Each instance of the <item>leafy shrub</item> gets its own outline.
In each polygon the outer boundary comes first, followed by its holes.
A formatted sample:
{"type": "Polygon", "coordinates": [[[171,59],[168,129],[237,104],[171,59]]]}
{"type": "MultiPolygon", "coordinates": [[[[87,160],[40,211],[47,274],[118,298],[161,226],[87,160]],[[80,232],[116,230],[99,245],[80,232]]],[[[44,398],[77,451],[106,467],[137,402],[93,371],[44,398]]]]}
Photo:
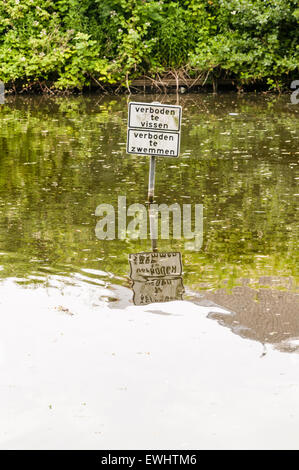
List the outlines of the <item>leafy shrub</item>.
{"type": "Polygon", "coordinates": [[[193,75],[204,73],[220,77],[224,76],[232,78],[241,84],[259,81],[266,83],[272,88],[279,88],[296,74],[299,62],[298,33],[299,11],[296,0],[158,0],[3,0],[0,4],[0,79],[17,87],[29,87],[35,84],[55,89],[80,89],[91,84],[128,83],[132,78],[144,75],[154,75],[172,69],[183,68],[193,75]]]}

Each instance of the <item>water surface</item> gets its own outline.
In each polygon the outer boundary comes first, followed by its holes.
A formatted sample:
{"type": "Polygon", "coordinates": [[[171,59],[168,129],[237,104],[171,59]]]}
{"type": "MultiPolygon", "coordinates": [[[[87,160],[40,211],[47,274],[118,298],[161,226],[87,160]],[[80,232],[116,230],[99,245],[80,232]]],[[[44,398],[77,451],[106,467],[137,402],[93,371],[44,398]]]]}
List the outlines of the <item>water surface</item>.
{"type": "MultiPolygon", "coordinates": [[[[267,291],[275,304],[278,292],[290,293],[295,325],[289,336],[298,336],[298,307],[296,289],[298,267],[298,117],[299,107],[291,104],[289,97],[258,94],[191,94],[178,98],[174,95],[164,96],[136,95],[130,100],[181,104],[183,108],[181,154],[179,158],[159,158],[157,162],[156,187],[156,202],[168,204],[177,203],[204,204],[204,244],[199,252],[186,251],[184,239],[158,240],[158,250],[182,252],[186,296],[211,299],[229,308],[237,308],[237,314],[244,311],[239,289],[245,286],[255,292],[267,291]],[[230,300],[239,294],[239,307],[230,300]]],[[[127,204],[146,202],[149,161],[147,157],[127,155],[125,150],[128,96],[88,96],[44,98],[10,97],[0,108],[0,276],[29,286],[46,283],[51,275],[64,276],[66,284],[81,275],[87,283],[103,279],[103,283],[128,285],[128,254],[150,250],[150,240],[98,240],[95,235],[95,208],[102,203],[113,203],[116,208],[118,195],[127,196],[127,204]]],[[[281,314],[281,308],[276,306],[275,314],[281,314]]],[[[260,309],[263,315],[268,305],[260,309]]]]}

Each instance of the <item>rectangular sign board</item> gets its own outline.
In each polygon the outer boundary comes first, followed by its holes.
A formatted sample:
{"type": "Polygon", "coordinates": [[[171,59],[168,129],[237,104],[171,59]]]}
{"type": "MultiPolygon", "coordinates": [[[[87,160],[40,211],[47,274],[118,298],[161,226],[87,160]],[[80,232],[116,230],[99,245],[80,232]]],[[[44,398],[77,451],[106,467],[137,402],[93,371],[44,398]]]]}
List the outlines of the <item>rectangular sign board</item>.
{"type": "Polygon", "coordinates": [[[130,278],[134,281],[143,281],[152,278],[168,278],[177,277],[182,275],[182,269],[181,252],[142,252],[144,253],[129,254],[129,260],[131,272],[130,273],[130,278]]]}
{"type": "Polygon", "coordinates": [[[148,131],[133,129],[128,129],[128,138],[127,140],[128,144],[127,153],[140,154],[162,156],[168,156],[177,157],[179,154],[179,134],[177,133],[158,132],[154,131],[148,131]]]}
{"type": "Polygon", "coordinates": [[[141,103],[129,102],[128,123],[127,146],[127,153],[133,154],[159,156],[165,156],[178,157],[180,149],[180,133],[182,109],[181,106],[173,105],[165,105],[154,103],[141,103]]]}
{"type": "Polygon", "coordinates": [[[141,103],[131,102],[129,104],[128,127],[133,128],[157,130],[172,132],[179,132],[181,124],[181,106],[173,105],[167,105],[147,103],[141,103]]]}

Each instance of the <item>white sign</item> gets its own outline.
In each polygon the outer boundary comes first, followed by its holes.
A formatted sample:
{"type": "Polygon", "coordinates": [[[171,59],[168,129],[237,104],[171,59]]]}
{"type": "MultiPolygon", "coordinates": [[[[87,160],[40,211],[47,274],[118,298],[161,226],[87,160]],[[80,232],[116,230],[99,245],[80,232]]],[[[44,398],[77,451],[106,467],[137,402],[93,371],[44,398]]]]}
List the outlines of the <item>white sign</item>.
{"type": "Polygon", "coordinates": [[[175,157],[179,155],[179,133],[171,133],[151,131],[142,131],[135,129],[128,129],[128,153],[139,154],[153,155],[160,156],[171,156],[175,157]]]}
{"type": "Polygon", "coordinates": [[[127,153],[135,154],[159,156],[167,156],[178,157],[180,148],[180,131],[182,110],[181,106],[167,105],[152,103],[137,103],[133,102],[129,103],[128,122],[127,153]]]}
{"type": "Polygon", "coordinates": [[[129,261],[131,270],[130,274],[130,278],[135,281],[143,281],[152,278],[160,278],[165,277],[169,278],[181,276],[182,272],[181,252],[143,252],[142,253],[130,254],[129,257],[129,261]]]}
{"type": "Polygon", "coordinates": [[[131,102],[129,104],[128,127],[144,129],[160,130],[178,132],[180,131],[181,121],[181,106],[146,103],[139,103],[131,102]]]}

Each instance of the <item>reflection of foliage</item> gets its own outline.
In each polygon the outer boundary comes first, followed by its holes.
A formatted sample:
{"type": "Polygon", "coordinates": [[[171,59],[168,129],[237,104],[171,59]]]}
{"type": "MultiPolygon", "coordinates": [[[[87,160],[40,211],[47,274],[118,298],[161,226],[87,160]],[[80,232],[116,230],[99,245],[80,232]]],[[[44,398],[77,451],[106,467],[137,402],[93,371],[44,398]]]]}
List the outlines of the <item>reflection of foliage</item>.
{"type": "MultiPolygon", "coordinates": [[[[97,268],[123,277],[128,271],[127,253],[149,249],[149,241],[100,241],[95,238],[95,208],[102,203],[112,203],[117,207],[117,195],[127,195],[128,204],[145,201],[148,167],[146,158],[125,155],[127,104],[125,99],[89,98],[78,97],[70,99],[20,99],[12,100],[0,108],[0,243],[2,275],[26,275],[49,266],[55,270],[76,270],[80,268],[97,268]]],[[[184,240],[160,241],[159,248],[166,250],[182,250],[184,260],[185,284],[207,288],[219,286],[227,279],[232,286],[240,276],[255,279],[259,275],[296,276],[296,245],[298,237],[294,194],[296,190],[295,170],[298,158],[298,148],[294,116],[298,110],[287,105],[284,98],[273,100],[251,97],[240,97],[232,104],[232,95],[223,95],[221,99],[211,96],[196,97],[192,95],[183,100],[183,130],[182,151],[180,159],[159,159],[157,177],[157,202],[204,203],[204,247],[199,253],[184,251],[184,240]],[[232,111],[238,115],[228,115],[232,111]]]]}
{"type": "Polygon", "coordinates": [[[195,0],[174,1],[138,0],[7,0],[0,3],[0,80],[30,88],[34,83],[48,93],[52,89],[81,89],[85,86],[120,83],[128,85],[129,79],[146,74],[154,77],[157,73],[176,69],[190,76],[229,77],[240,84],[257,81],[262,81],[270,87],[279,89],[291,80],[289,75],[298,69],[298,23],[299,13],[296,0],[215,0],[211,1],[195,0]]]}

